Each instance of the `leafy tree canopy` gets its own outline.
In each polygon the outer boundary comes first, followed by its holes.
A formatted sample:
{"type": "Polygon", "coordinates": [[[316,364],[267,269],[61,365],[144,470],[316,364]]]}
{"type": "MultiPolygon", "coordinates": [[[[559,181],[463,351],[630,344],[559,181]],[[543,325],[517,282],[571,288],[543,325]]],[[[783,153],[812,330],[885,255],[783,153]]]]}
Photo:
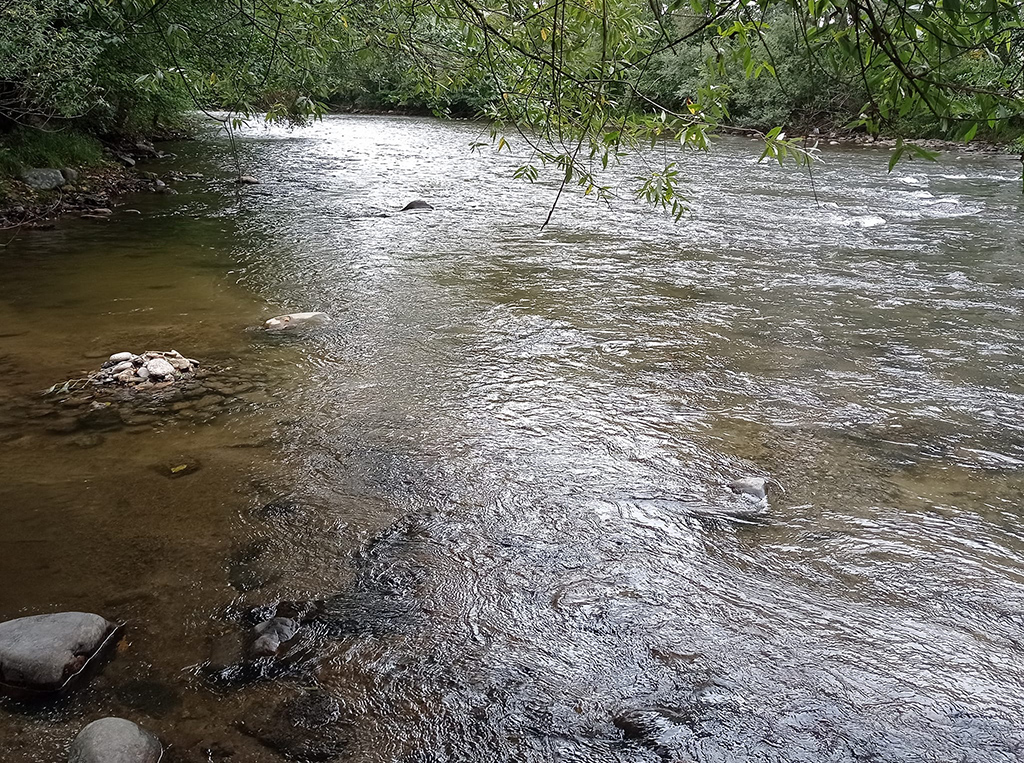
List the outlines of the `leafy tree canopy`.
{"type": "MultiPolygon", "coordinates": [[[[746,122],[764,139],[766,157],[807,159],[806,142],[785,135],[798,108],[810,122],[817,111],[872,133],[910,125],[964,141],[1019,130],[1024,104],[1024,30],[1021,4],[1014,0],[502,0],[0,0],[0,127],[71,117],[95,130],[135,129],[179,115],[189,104],[297,121],[323,112],[332,97],[376,90],[381,101],[422,104],[441,113],[453,106],[490,118],[499,151],[515,137],[533,147],[533,157],[516,174],[531,180],[545,167],[556,167],[564,182],[601,195],[600,169],[640,142],[671,136],[689,148],[707,148],[710,133],[727,121],[746,122]]],[[[678,213],[683,209],[674,192],[674,166],[653,170],[639,194],[678,213]]],[[[901,143],[898,154],[921,150],[901,143]]]]}

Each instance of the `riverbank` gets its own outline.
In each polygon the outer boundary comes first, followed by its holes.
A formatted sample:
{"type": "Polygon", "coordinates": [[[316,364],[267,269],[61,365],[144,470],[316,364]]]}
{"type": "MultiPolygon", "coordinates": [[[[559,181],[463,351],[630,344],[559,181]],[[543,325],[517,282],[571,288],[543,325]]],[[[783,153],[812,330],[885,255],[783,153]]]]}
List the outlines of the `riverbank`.
{"type": "Polygon", "coordinates": [[[184,133],[162,134],[153,138],[134,140],[124,138],[101,140],[94,137],[71,133],[61,136],[61,142],[42,146],[21,144],[15,148],[6,145],[0,171],[0,231],[47,228],[61,215],[72,214],[89,217],[102,217],[110,214],[118,198],[130,193],[144,191],[175,193],[157,174],[140,169],[144,164],[173,156],[158,149],[154,142],[189,137],[184,133]]]}

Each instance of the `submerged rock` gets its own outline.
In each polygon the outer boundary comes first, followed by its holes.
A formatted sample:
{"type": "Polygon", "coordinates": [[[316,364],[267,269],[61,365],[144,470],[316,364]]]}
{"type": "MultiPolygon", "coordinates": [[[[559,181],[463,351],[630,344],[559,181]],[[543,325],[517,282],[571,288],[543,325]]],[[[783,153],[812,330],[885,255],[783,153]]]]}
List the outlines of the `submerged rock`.
{"type": "Polygon", "coordinates": [[[242,731],[252,736],[266,746],[291,759],[320,762],[335,760],[342,754],[348,742],[350,725],[343,716],[341,705],[337,700],[323,692],[315,691],[286,700],[264,718],[258,715],[239,724],[242,731]]]}
{"type": "Polygon", "coordinates": [[[264,327],[268,330],[282,330],[300,327],[306,325],[314,325],[329,322],[331,318],[326,313],[320,312],[301,312],[278,316],[269,319],[264,323],[264,327]]]}
{"type": "Polygon", "coordinates": [[[404,206],[401,211],[428,210],[432,210],[435,208],[423,199],[417,199],[404,206]]]}
{"type": "Polygon", "coordinates": [[[106,717],[88,724],[76,737],[69,750],[69,763],[158,763],[163,754],[162,745],[156,737],[133,722],[122,718],[106,717]]]}
{"type": "Polygon", "coordinates": [[[0,681],[7,688],[16,692],[51,692],[61,690],[84,669],[87,663],[112,644],[117,628],[115,624],[95,614],[76,612],[57,613],[31,616],[0,623],[0,681]]]}

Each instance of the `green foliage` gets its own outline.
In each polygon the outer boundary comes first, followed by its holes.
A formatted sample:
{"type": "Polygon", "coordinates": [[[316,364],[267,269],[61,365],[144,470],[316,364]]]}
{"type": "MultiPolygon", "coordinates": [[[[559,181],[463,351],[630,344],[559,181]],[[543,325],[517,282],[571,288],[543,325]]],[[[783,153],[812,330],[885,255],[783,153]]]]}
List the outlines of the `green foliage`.
{"type": "Polygon", "coordinates": [[[15,175],[24,167],[64,167],[95,166],[103,161],[103,147],[96,138],[82,133],[71,131],[52,132],[30,128],[19,128],[6,135],[0,150],[0,174],[15,175]]]}
{"type": "Polygon", "coordinates": [[[714,87],[727,95],[728,124],[767,131],[775,126],[802,127],[818,126],[827,130],[842,128],[858,114],[868,96],[853,72],[844,72],[836,63],[837,45],[827,43],[812,52],[806,44],[802,22],[790,7],[776,6],[768,10],[764,19],[751,28],[725,30],[729,35],[712,28],[674,45],[656,57],[655,73],[646,85],[652,99],[678,108],[699,99],[702,88],[714,87]]]}
{"type": "Polygon", "coordinates": [[[85,25],[87,13],[85,6],[73,0],[9,0],[0,7],[0,129],[14,123],[49,117],[80,117],[89,111],[92,98],[96,95],[96,84],[91,74],[103,49],[102,33],[85,25]]]}
{"type": "MultiPolygon", "coordinates": [[[[1019,0],[727,0],[317,0],[7,0],[0,13],[0,132],[20,123],[69,122],[93,131],[140,131],[178,118],[189,107],[229,109],[229,122],[255,114],[293,123],[323,114],[329,100],[358,106],[423,107],[441,114],[480,114],[492,122],[492,146],[529,152],[515,175],[529,182],[547,169],[566,187],[604,198],[614,193],[603,173],[624,154],[669,137],[692,150],[705,150],[715,129],[727,121],[752,129],[765,140],[765,159],[809,161],[802,140],[786,136],[784,126],[811,124],[910,134],[933,133],[964,140],[1017,135],[1024,110],[1024,18],[1019,0]]],[[[630,192],[678,216],[686,207],[678,192],[678,159],[650,165],[630,192]]],[[[908,144],[896,152],[896,161],[915,152],[908,144]]]]}

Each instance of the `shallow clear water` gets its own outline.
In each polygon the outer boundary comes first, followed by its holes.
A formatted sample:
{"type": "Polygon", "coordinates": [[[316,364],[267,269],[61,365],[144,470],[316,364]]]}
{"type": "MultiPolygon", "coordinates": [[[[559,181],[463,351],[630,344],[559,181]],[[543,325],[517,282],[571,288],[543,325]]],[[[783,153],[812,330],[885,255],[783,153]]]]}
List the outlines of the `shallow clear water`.
{"type": "Polygon", "coordinates": [[[1024,525],[1020,505],[1024,459],[1024,227],[1017,162],[1006,156],[952,156],[887,172],[884,151],[828,149],[814,175],[757,162],[756,143],[725,139],[711,156],[681,155],[693,211],[678,224],[629,201],[633,167],[612,178],[620,196],[611,205],[565,195],[550,227],[539,229],[557,186],[511,183],[516,157],[468,151],[480,126],[398,118],[335,117],[301,131],[252,128],[239,143],[244,169],[264,182],[235,194],[228,145],[219,137],[174,147],[180,158],[161,164],[205,173],[174,196],[130,198],[112,221],[72,221],[19,237],[0,252],[0,618],[78,608],[129,621],[128,643],[94,683],[58,707],[0,709],[4,762],[56,760],[81,724],[111,712],[140,721],[169,743],[171,760],[209,760],[211,747],[251,762],[280,759],[262,743],[278,702],[302,695],[330,698],[330,713],[298,737],[341,739],[326,756],[351,761],[1024,761],[1024,525]],[[94,431],[88,421],[69,432],[59,405],[38,392],[95,365],[110,351],[173,348],[216,366],[244,397],[211,413],[189,403],[94,431]],[[214,681],[207,664],[220,639],[240,632],[282,600],[322,602],[281,670],[214,681]],[[782,482],[764,519],[736,521],[725,481],[757,473],[782,482]],[[335,317],[328,326],[284,337],[253,330],[271,314],[320,309],[335,317]],[[430,213],[394,212],[418,196],[436,205],[430,213]],[[166,474],[180,460],[201,467],[176,480],[166,474]]]}

